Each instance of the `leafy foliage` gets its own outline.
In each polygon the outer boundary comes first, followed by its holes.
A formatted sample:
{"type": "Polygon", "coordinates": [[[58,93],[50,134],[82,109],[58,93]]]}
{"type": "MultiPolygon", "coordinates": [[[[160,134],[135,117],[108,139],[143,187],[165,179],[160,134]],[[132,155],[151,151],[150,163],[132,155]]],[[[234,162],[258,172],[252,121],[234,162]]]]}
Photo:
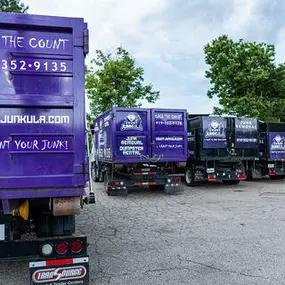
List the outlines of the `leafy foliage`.
{"type": "Polygon", "coordinates": [[[113,107],[141,107],[141,100],[145,100],[150,103],[154,103],[159,97],[159,91],[153,91],[153,87],[151,84],[147,85],[143,85],[144,79],[143,77],[144,73],[143,67],[135,67],[135,61],[125,49],[118,47],[116,51],[115,55],[109,54],[105,54],[99,50],[96,51],[96,58],[92,62],[93,65],[86,71],[86,87],[87,95],[90,100],[91,115],[95,116],[113,107]]]}
{"type": "Polygon", "coordinates": [[[21,0],[1,0],[0,3],[0,12],[6,12],[23,13],[27,13],[29,7],[22,3],[21,4],[21,0]]]}
{"type": "Polygon", "coordinates": [[[210,67],[205,76],[210,79],[211,86],[207,94],[210,99],[217,95],[222,108],[214,107],[214,113],[219,114],[228,114],[233,112],[241,116],[248,116],[255,117],[262,120],[275,121],[285,120],[284,104],[285,102],[285,64],[275,65],[275,46],[264,43],[248,42],[241,40],[236,42],[224,35],[207,44],[204,49],[206,62],[210,67]]]}

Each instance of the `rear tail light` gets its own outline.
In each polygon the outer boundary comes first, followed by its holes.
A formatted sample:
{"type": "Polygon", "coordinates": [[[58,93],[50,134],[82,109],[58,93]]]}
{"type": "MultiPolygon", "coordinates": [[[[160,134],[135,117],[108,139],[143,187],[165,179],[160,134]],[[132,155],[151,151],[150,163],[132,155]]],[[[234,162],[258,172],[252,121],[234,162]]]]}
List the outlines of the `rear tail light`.
{"type": "Polygon", "coordinates": [[[58,254],[62,254],[62,255],[66,253],[67,253],[68,249],[68,244],[65,242],[62,242],[58,243],[55,247],[56,251],[58,254]]]}
{"type": "Polygon", "coordinates": [[[82,251],[83,247],[83,245],[81,241],[73,241],[70,246],[71,251],[74,253],[80,253],[82,251]]]}
{"type": "Polygon", "coordinates": [[[239,175],[239,179],[246,179],[246,177],[244,173],[240,173],[239,175]]]}
{"type": "Polygon", "coordinates": [[[272,175],[276,175],[275,170],[273,169],[269,169],[269,175],[274,176],[272,175]]]}
{"type": "Polygon", "coordinates": [[[216,176],[213,174],[209,175],[208,176],[208,180],[211,181],[215,181],[216,180],[216,176]]]}
{"type": "Polygon", "coordinates": [[[171,182],[174,183],[180,183],[180,178],[179,177],[175,177],[171,179],[171,182]]]}

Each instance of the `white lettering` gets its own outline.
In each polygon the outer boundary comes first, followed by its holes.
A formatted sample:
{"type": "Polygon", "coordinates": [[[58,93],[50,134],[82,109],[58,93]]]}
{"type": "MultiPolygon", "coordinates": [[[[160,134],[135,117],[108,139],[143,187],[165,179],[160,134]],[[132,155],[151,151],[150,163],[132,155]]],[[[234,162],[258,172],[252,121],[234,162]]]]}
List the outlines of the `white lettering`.
{"type": "Polygon", "coordinates": [[[66,45],[69,40],[67,39],[56,39],[52,40],[40,38],[41,39],[31,38],[29,41],[29,43],[30,47],[35,48],[39,48],[44,49],[44,48],[57,50],[61,49],[64,50],[66,49],[66,45]]]}
{"type": "Polygon", "coordinates": [[[66,48],[67,42],[70,40],[62,38],[55,39],[35,38],[37,37],[27,38],[26,41],[26,45],[28,45],[29,46],[25,46],[25,38],[22,36],[2,35],[1,37],[3,41],[3,44],[5,48],[25,48],[30,47],[34,49],[38,48],[43,49],[45,48],[48,49],[60,50],[59,49],[65,50],[66,48]]]}
{"type": "Polygon", "coordinates": [[[43,39],[42,39],[38,41],[38,45],[40,48],[44,48],[45,47],[45,43],[43,39]]]}
{"type": "Polygon", "coordinates": [[[6,140],[2,141],[0,141],[0,149],[9,149],[10,141],[6,140]]]}
{"type": "Polygon", "coordinates": [[[18,139],[13,141],[6,140],[0,141],[0,150],[12,150],[22,151],[31,150],[41,151],[50,150],[54,150],[65,151],[69,150],[68,140],[55,140],[41,139],[43,140],[33,139],[26,140],[20,139],[18,139]]]}
{"type": "Polygon", "coordinates": [[[17,45],[18,47],[23,48],[23,43],[24,37],[17,37],[17,45]]]}
{"type": "Polygon", "coordinates": [[[37,139],[36,141],[35,139],[33,142],[33,149],[35,149],[39,150],[38,143],[37,139]]]}
{"type": "Polygon", "coordinates": [[[36,40],[36,38],[32,38],[29,40],[29,44],[32,48],[36,48],[37,46],[36,42],[34,45],[34,43],[36,40]]]}
{"type": "Polygon", "coordinates": [[[4,46],[7,47],[8,45],[8,36],[2,36],[2,38],[4,41],[4,46]]]}
{"type": "Polygon", "coordinates": [[[40,115],[42,116],[37,117],[34,115],[4,115],[0,120],[0,124],[69,124],[70,122],[70,117],[68,116],[46,116],[40,115]]]}
{"type": "Polygon", "coordinates": [[[15,142],[17,149],[18,151],[21,141],[22,140],[16,141],[18,140],[13,141],[15,142]]]}

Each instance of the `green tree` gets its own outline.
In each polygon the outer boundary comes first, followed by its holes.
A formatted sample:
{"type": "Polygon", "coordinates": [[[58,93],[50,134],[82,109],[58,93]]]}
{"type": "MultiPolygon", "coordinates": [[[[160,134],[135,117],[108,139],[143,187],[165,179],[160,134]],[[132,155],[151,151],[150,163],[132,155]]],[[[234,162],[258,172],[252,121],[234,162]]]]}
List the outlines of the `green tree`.
{"type": "Polygon", "coordinates": [[[0,12],[6,12],[23,13],[27,13],[29,7],[22,3],[21,2],[20,4],[21,0],[1,0],[0,3],[0,12]]]}
{"type": "Polygon", "coordinates": [[[142,100],[145,100],[150,103],[154,103],[159,97],[159,91],[153,91],[153,87],[151,84],[147,85],[144,85],[144,68],[135,66],[135,61],[125,49],[118,47],[114,55],[110,54],[105,54],[99,50],[96,51],[96,58],[92,62],[92,66],[86,71],[86,89],[87,95],[90,101],[91,116],[95,116],[113,107],[141,107],[142,100]]]}
{"type": "Polygon", "coordinates": [[[284,110],[285,102],[285,64],[275,65],[275,49],[274,45],[264,43],[246,42],[244,40],[234,41],[227,36],[223,35],[209,43],[204,47],[205,57],[205,62],[211,67],[206,72],[206,77],[210,79],[211,86],[207,94],[210,99],[217,95],[222,108],[214,107],[214,114],[229,114],[233,112],[241,116],[249,116],[268,121],[279,121],[285,119],[285,114],[284,110]]]}

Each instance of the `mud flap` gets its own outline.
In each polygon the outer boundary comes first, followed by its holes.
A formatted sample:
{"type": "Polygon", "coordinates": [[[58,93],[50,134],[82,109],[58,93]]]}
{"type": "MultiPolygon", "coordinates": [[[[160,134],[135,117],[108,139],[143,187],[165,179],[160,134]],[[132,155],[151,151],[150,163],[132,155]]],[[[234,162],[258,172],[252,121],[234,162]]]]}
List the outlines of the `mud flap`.
{"type": "Polygon", "coordinates": [[[120,196],[125,197],[128,195],[128,191],[127,189],[113,190],[109,190],[108,188],[107,192],[108,196],[120,196]]]}
{"type": "Polygon", "coordinates": [[[45,284],[43,285],[70,284],[74,284],[89,285],[89,257],[81,257],[77,258],[55,259],[52,260],[29,262],[30,272],[30,284],[32,285],[45,284]]]}
{"type": "Polygon", "coordinates": [[[165,186],[165,188],[164,192],[169,195],[172,195],[183,191],[183,189],[182,185],[175,187],[169,186],[165,186]]]}

